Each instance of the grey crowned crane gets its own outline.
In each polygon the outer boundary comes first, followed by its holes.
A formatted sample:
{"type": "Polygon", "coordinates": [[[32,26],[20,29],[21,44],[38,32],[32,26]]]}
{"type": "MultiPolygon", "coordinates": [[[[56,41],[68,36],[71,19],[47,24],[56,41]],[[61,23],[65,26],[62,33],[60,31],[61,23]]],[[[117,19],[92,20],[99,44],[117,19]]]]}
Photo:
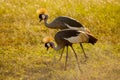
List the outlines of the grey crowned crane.
{"type": "Polygon", "coordinates": [[[57,51],[63,48],[67,47],[66,58],[65,65],[65,69],[66,71],[66,67],[68,58],[68,47],[69,45],[72,49],[75,55],[79,69],[80,70],[78,59],[77,55],[73,47],[72,48],[72,44],[79,43],[90,43],[94,45],[97,41],[97,39],[92,35],[83,31],[68,29],[64,29],[66,30],[62,30],[58,32],[57,32],[54,38],[57,45],[56,47],[53,42],[47,42],[46,41],[45,46],[47,49],[47,51],[50,47],[57,51]]]}
{"type": "MultiPolygon", "coordinates": [[[[56,18],[50,23],[47,22],[48,18],[48,15],[46,13],[46,8],[45,10],[44,8],[39,10],[36,12],[40,15],[39,16],[40,21],[44,20],[44,23],[46,27],[53,29],[62,29],[60,30],[67,29],[73,29],[82,31],[90,33],[91,32],[80,23],[76,20],[72,18],[68,17],[62,16],[56,18]]],[[[83,51],[85,58],[87,58],[87,57],[83,48],[82,44],[80,42],[80,45],[83,51]]]]}
{"type": "Polygon", "coordinates": [[[65,29],[74,29],[83,31],[88,32],[90,33],[91,32],[80,23],[76,20],[72,18],[64,16],[60,16],[56,18],[50,23],[47,22],[48,18],[48,16],[49,15],[45,14],[45,10],[43,10],[38,12],[41,12],[37,14],[39,14],[40,23],[43,19],[44,21],[44,23],[46,27],[54,29],[62,29],[60,30],[65,29]]]}

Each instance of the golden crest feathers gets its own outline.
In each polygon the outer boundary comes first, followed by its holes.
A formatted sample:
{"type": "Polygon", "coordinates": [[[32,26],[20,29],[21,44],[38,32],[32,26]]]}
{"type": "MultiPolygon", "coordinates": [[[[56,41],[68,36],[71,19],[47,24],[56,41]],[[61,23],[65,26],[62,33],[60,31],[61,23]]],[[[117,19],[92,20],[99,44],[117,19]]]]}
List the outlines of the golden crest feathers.
{"type": "Polygon", "coordinates": [[[53,41],[53,37],[49,36],[48,36],[44,38],[43,37],[43,41],[44,43],[53,41]]]}
{"type": "Polygon", "coordinates": [[[47,12],[48,11],[44,8],[41,8],[37,10],[37,14],[46,14],[47,12]]]}

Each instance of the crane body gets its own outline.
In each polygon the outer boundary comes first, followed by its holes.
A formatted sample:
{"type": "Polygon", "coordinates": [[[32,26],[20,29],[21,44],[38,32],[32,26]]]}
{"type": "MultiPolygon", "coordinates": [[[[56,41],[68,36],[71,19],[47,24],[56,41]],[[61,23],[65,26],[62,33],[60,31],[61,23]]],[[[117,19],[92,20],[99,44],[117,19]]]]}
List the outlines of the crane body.
{"type": "MultiPolygon", "coordinates": [[[[73,44],[77,43],[75,44],[80,43],[90,43],[94,45],[97,41],[97,39],[92,35],[83,31],[68,29],[64,29],[66,30],[62,30],[58,32],[57,32],[54,38],[57,45],[56,47],[53,42],[47,42],[46,41],[45,46],[47,49],[47,51],[50,47],[57,51],[63,48],[63,50],[66,46],[67,47],[66,58],[67,58],[69,57],[67,57],[68,55],[68,47],[69,45],[72,49],[74,53],[78,64],[80,63],[78,63],[77,54],[76,55],[75,51],[72,46],[72,44],[73,44]]],[[[65,66],[65,70],[66,68],[67,59],[66,59],[65,66]]]]}
{"type": "Polygon", "coordinates": [[[87,32],[91,32],[86,28],[81,24],[81,23],[74,19],[66,16],[60,16],[56,18],[52,21],[49,23],[47,22],[48,18],[48,15],[44,14],[40,14],[39,17],[40,21],[44,20],[44,23],[46,27],[53,29],[62,29],[60,30],[65,29],[74,29],[83,31],[87,32]]]}

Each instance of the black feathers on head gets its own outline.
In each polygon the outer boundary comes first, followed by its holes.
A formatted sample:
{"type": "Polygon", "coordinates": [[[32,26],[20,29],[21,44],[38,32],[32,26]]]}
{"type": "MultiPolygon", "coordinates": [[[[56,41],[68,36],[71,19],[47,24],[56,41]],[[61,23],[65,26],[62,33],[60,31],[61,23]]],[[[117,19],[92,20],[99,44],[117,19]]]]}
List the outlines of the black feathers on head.
{"type": "Polygon", "coordinates": [[[43,14],[40,14],[39,17],[40,21],[44,20],[42,18],[42,16],[43,14]]]}

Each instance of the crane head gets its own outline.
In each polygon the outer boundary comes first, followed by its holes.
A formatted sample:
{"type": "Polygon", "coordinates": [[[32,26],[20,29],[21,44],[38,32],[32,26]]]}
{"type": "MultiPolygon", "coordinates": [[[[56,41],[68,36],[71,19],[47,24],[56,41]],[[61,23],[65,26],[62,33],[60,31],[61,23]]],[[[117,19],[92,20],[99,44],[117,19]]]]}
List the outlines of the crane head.
{"type": "Polygon", "coordinates": [[[41,14],[39,15],[40,23],[43,19],[44,21],[48,19],[48,15],[46,14],[41,14]]]}
{"type": "Polygon", "coordinates": [[[45,46],[47,50],[51,47],[52,49],[53,47],[53,43],[52,42],[48,42],[44,44],[46,45],[45,46]]]}
{"type": "Polygon", "coordinates": [[[45,17],[44,14],[40,14],[39,17],[41,23],[42,19],[43,21],[45,17]]]}
{"type": "Polygon", "coordinates": [[[40,21],[45,20],[47,16],[46,17],[47,11],[45,8],[41,8],[37,10],[37,13],[39,16],[40,21]]]}

